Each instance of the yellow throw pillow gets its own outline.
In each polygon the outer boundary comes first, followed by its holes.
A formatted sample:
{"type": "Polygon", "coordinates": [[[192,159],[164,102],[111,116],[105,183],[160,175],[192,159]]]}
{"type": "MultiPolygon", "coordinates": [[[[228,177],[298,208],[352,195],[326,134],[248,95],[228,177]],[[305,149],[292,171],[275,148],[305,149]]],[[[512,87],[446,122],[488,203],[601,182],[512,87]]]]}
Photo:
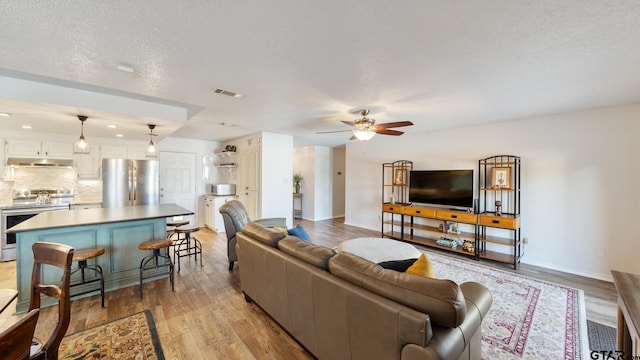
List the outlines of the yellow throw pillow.
{"type": "Polygon", "coordinates": [[[436,278],[434,270],[432,264],[423,252],[420,256],[405,272],[411,274],[418,275],[435,279],[436,278]]]}
{"type": "Polygon", "coordinates": [[[272,228],[274,229],[272,230],[275,230],[285,235],[286,237],[288,234],[288,230],[285,228],[280,227],[276,226],[272,228]]]}

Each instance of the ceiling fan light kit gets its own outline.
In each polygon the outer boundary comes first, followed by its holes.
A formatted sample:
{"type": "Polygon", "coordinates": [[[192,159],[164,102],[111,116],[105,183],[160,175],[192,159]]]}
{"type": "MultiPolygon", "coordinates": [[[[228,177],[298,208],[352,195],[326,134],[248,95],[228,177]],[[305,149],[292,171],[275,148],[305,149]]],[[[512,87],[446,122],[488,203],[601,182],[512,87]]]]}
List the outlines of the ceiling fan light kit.
{"type": "Polygon", "coordinates": [[[83,134],[83,129],[84,123],[87,119],[88,117],[83,115],[79,115],[77,116],[81,123],[81,134],[79,138],[74,145],[74,153],[77,154],[86,154],[90,153],[91,149],[83,134]]]}
{"type": "Polygon", "coordinates": [[[375,136],[376,132],[372,130],[361,130],[355,129],[357,130],[353,130],[353,133],[356,138],[361,141],[365,142],[369,140],[375,136]]]}
{"type": "Polygon", "coordinates": [[[352,131],[354,136],[350,138],[350,140],[355,139],[365,142],[369,140],[375,136],[375,134],[379,134],[397,136],[402,135],[404,132],[396,130],[392,130],[389,128],[409,126],[413,125],[413,123],[409,121],[401,121],[376,125],[375,120],[367,117],[369,113],[369,109],[363,109],[359,111],[363,118],[353,121],[341,121],[345,124],[356,128],[352,130],[318,132],[319,134],[326,133],[330,133],[352,131]]]}

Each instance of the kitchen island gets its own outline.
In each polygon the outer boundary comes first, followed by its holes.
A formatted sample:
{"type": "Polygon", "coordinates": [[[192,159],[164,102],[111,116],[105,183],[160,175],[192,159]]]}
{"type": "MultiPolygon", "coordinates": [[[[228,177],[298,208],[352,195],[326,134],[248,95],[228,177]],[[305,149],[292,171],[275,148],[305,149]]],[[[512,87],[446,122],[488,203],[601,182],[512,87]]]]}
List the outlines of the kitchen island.
{"type": "MultiPolygon", "coordinates": [[[[145,205],[111,208],[99,208],[49,212],[39,214],[7,230],[7,233],[16,233],[17,251],[16,265],[18,298],[16,309],[19,312],[26,311],[29,305],[31,274],[33,263],[32,245],[36,242],[51,242],[64,244],[77,248],[104,247],[105,254],[90,261],[102,266],[105,285],[105,292],[121,288],[139,284],[139,265],[143,257],[150,253],[138,250],[138,246],[142,241],[166,237],[166,219],[176,216],[192,215],[193,212],[174,204],[162,204],[158,205],[145,205]]],[[[61,275],[58,269],[47,267],[43,271],[44,283],[58,283],[61,275]]],[[[75,287],[71,294],[80,293],[95,287],[95,283],[75,287]]],[[[79,279],[80,274],[76,273],[72,278],[72,283],[79,279]]],[[[94,276],[90,270],[87,274],[87,280],[94,276]]],[[[164,272],[160,268],[157,273],[164,272]]]]}

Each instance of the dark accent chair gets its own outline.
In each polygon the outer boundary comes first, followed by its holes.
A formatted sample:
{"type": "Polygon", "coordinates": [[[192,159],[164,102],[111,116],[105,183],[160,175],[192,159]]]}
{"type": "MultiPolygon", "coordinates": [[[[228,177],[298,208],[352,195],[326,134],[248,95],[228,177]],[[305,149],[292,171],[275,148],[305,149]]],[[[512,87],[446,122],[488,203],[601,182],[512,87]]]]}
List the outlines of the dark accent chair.
{"type": "Polygon", "coordinates": [[[49,297],[54,298],[58,301],[58,320],[54,330],[50,337],[44,344],[38,340],[38,344],[36,352],[31,354],[31,359],[38,359],[57,360],[59,347],[62,340],[65,335],[69,325],[71,316],[70,293],[70,280],[71,268],[74,251],[72,247],[61,244],[42,242],[38,242],[32,245],[34,260],[31,282],[31,293],[29,311],[41,308],[41,295],[45,295],[49,297]],[[62,270],[62,274],[59,286],[55,285],[42,284],[42,278],[41,271],[42,265],[47,265],[57,267],[62,270]]]}
{"type": "Polygon", "coordinates": [[[34,309],[19,321],[14,324],[0,335],[0,356],[4,359],[13,359],[22,360],[29,359],[30,355],[30,349],[39,314],[39,309],[34,309]]]}
{"type": "MultiPolygon", "coordinates": [[[[238,259],[235,247],[237,242],[236,237],[236,233],[241,231],[244,226],[251,221],[245,207],[240,201],[234,200],[227,202],[220,207],[219,211],[222,215],[224,222],[225,230],[228,241],[228,249],[229,271],[233,271],[234,263],[238,259]]],[[[257,220],[255,221],[266,227],[276,227],[274,226],[286,227],[286,218],[267,218],[257,220]]]]}

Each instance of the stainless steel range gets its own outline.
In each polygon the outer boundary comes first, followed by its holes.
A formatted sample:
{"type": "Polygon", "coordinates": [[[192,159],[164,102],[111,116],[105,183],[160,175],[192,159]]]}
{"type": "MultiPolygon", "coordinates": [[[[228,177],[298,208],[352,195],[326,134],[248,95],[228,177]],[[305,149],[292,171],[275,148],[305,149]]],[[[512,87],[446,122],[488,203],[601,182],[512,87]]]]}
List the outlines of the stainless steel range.
{"type": "Polygon", "coordinates": [[[13,191],[13,205],[0,208],[1,220],[0,229],[2,238],[0,242],[0,261],[6,261],[15,260],[16,256],[16,234],[6,234],[5,231],[10,228],[44,211],[54,211],[69,210],[69,205],[73,200],[73,189],[22,189],[13,191]]]}

